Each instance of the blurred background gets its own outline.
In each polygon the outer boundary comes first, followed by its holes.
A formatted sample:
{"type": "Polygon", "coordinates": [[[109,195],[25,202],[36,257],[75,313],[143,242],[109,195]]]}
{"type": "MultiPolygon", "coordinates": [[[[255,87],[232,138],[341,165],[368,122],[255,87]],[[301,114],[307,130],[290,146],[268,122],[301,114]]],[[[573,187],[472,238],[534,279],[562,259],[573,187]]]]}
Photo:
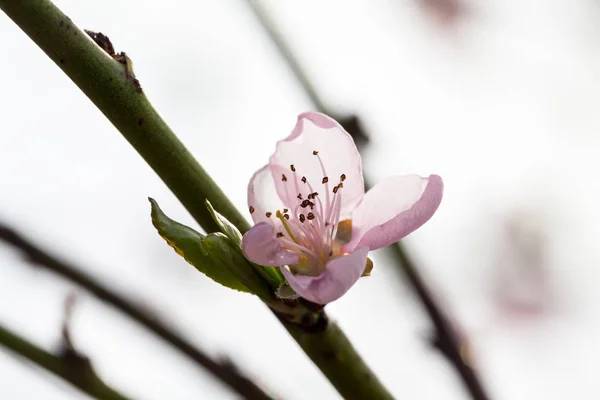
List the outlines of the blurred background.
{"type": "MultiPolygon", "coordinates": [[[[481,2],[470,0],[287,1],[263,0],[254,4],[269,15],[327,109],[337,116],[359,115],[371,141],[362,149],[365,172],[372,181],[400,173],[440,174],[445,182],[445,198],[435,217],[404,241],[422,276],[468,339],[471,360],[493,400],[595,398],[600,392],[596,371],[600,362],[600,268],[600,223],[599,136],[600,120],[600,3],[592,0],[510,0],[481,2]]],[[[150,222],[147,195],[155,198],[172,218],[195,227],[194,221],[160,180],[98,110],[16,25],[0,12],[0,40],[5,61],[0,64],[0,220],[20,230],[48,250],[78,264],[102,282],[138,300],[215,357],[228,356],[248,375],[284,399],[335,399],[340,397],[258,298],[224,289],[192,268],[159,239],[150,222]]],[[[245,0],[109,0],[97,1],[55,0],[79,27],[108,34],[117,51],[127,51],[146,94],[176,133],[240,209],[246,209],[246,185],[253,172],[265,163],[277,140],[287,136],[300,112],[316,107],[245,0]]],[[[58,347],[66,297],[73,292],[79,294],[70,329],[75,346],[89,356],[104,380],[136,399],[233,399],[238,397],[162,342],[88,294],[52,274],[30,267],[14,249],[0,244],[0,322],[48,350],[58,347]]],[[[430,344],[432,325],[393,261],[374,252],[375,270],[340,300],[326,307],[379,377],[398,399],[469,399],[452,366],[430,344]]],[[[0,348],[0,399],[77,399],[86,397],[61,381],[0,348]]]]}

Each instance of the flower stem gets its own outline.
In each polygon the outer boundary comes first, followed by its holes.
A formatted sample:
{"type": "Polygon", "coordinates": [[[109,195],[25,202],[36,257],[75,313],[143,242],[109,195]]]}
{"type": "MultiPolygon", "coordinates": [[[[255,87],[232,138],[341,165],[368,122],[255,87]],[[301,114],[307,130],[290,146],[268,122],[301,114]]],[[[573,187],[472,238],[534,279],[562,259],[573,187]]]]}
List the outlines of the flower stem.
{"type": "Polygon", "coordinates": [[[104,400],[126,400],[129,399],[107,385],[97,376],[88,359],[66,351],[57,355],[50,353],[27,341],[8,329],[0,325],[0,345],[17,354],[29,360],[73,385],[82,391],[97,399],[104,400]]]}
{"type": "MultiPolygon", "coordinates": [[[[162,179],[206,232],[219,230],[204,205],[204,199],[208,199],[216,209],[228,219],[243,233],[250,229],[247,222],[164,122],[141,91],[139,83],[130,76],[127,66],[116,61],[100,48],[49,0],[0,0],[0,8],[57,64],[106,116],[162,179]]],[[[339,328],[328,320],[325,314],[319,311],[322,325],[319,329],[299,323],[295,324],[282,319],[285,327],[341,394],[348,399],[358,399],[387,400],[392,398],[357,353],[339,328]]]]}

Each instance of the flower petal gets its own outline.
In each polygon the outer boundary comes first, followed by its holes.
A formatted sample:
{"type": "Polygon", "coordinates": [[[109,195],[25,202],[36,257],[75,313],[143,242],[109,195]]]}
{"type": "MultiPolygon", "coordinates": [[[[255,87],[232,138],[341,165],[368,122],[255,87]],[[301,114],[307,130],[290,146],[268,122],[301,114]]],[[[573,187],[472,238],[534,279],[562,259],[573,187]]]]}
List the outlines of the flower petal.
{"type": "Polygon", "coordinates": [[[291,209],[298,201],[297,196],[300,192],[304,199],[311,191],[306,183],[300,181],[304,176],[314,191],[318,192],[321,201],[325,202],[328,195],[331,199],[333,189],[340,181],[342,174],[345,175],[342,192],[343,192],[341,211],[342,215],[350,212],[361,200],[364,194],[364,186],[361,159],[353,140],[351,136],[333,119],[323,114],[312,112],[307,112],[299,115],[297,123],[291,134],[285,139],[277,143],[276,151],[270,158],[271,164],[285,167],[287,180],[282,180],[282,173],[277,168],[273,170],[274,179],[280,199],[291,209]],[[326,175],[328,179],[328,192],[322,180],[326,175]],[[318,158],[322,161],[325,171],[324,175],[318,158]],[[295,186],[299,183],[300,190],[296,191],[295,186]],[[313,154],[314,151],[318,152],[318,156],[313,154]],[[293,164],[295,172],[290,168],[293,164]]]}
{"type": "Polygon", "coordinates": [[[272,174],[269,165],[265,165],[253,175],[248,186],[248,205],[250,209],[252,219],[256,223],[267,221],[273,224],[277,225],[275,219],[275,212],[280,209],[284,208],[278,196],[272,174]],[[272,212],[272,218],[266,217],[266,212],[272,212]]]}
{"type": "Polygon", "coordinates": [[[243,235],[241,247],[244,254],[249,260],[257,264],[265,266],[280,266],[297,263],[299,259],[297,255],[283,248],[276,236],[274,228],[272,225],[266,222],[260,222],[243,235]]]}
{"type": "Polygon", "coordinates": [[[308,300],[318,304],[326,304],[336,300],[346,293],[358,280],[361,276],[366,264],[367,256],[369,250],[367,247],[363,247],[348,255],[336,258],[328,262],[325,270],[320,276],[316,277],[292,274],[287,268],[281,268],[281,271],[284,275],[288,283],[298,295],[308,300]]]}
{"type": "Polygon", "coordinates": [[[361,204],[354,210],[352,223],[353,225],[352,240],[342,248],[346,251],[365,246],[372,250],[387,246],[399,240],[414,231],[430,219],[437,209],[441,201],[443,192],[443,183],[441,177],[434,175],[424,178],[417,175],[406,175],[387,178],[378,184],[365,195],[361,204]]]}

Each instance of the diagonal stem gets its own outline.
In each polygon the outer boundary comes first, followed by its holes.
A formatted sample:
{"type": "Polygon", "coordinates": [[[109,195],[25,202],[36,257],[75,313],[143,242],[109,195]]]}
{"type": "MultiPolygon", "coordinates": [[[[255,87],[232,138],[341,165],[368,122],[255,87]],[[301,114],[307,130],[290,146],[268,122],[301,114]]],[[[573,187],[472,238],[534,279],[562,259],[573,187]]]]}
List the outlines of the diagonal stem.
{"type": "Polygon", "coordinates": [[[99,378],[88,359],[71,350],[65,349],[58,354],[52,354],[29,342],[10,330],[0,324],[0,346],[3,346],[10,351],[28,360],[70,383],[75,387],[93,397],[100,400],[128,400],[128,398],[118,392],[114,389],[110,387],[99,378]]]}
{"type": "MultiPolygon", "coordinates": [[[[438,304],[423,280],[413,262],[407,254],[401,242],[397,242],[396,244],[385,249],[396,261],[397,266],[404,274],[417,294],[435,329],[436,334],[435,345],[454,367],[460,376],[466,388],[474,400],[485,400],[489,399],[476,373],[465,361],[461,354],[462,343],[456,333],[455,327],[451,324],[443,311],[443,307],[438,304]]],[[[259,0],[246,0],[251,7],[256,17],[267,32],[280,55],[287,63],[311,101],[318,111],[331,115],[308,76],[305,71],[264,7],[259,0]]],[[[369,137],[357,116],[337,118],[358,144],[367,144],[369,137]]],[[[368,190],[371,186],[365,178],[365,189],[368,190]]]]}
{"type": "MultiPolygon", "coordinates": [[[[244,234],[249,228],[248,223],[192,156],[154,109],[140,89],[139,82],[131,79],[126,68],[110,57],[83,32],[49,0],[0,0],[0,7],[72,80],[97,106],[162,179],[202,227],[207,231],[218,231],[217,227],[204,205],[206,199],[244,234]]],[[[349,400],[357,399],[386,400],[393,398],[357,353],[343,333],[321,310],[316,310],[318,325],[306,326],[302,320],[293,322],[278,315],[283,324],[296,341],[342,395],[349,400]]],[[[259,274],[248,263],[249,273],[259,274]]]]}
{"type": "Polygon", "coordinates": [[[150,315],[127,299],[99,283],[76,267],[60,260],[46,252],[13,230],[0,224],[0,241],[4,241],[22,251],[29,262],[57,274],[86,289],[101,300],[111,305],[151,331],[166,342],[170,344],[191,360],[208,371],[215,377],[246,399],[267,400],[272,399],[248,378],[241,374],[234,364],[230,361],[224,362],[218,362],[212,359],[202,351],[177,334],[155,316],[150,315]]]}

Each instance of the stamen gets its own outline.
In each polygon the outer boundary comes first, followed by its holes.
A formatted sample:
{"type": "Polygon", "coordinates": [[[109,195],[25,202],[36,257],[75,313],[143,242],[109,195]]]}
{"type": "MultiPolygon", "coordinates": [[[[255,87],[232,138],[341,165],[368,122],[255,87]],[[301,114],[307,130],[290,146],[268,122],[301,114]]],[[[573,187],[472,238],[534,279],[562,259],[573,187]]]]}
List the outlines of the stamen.
{"type": "Polygon", "coordinates": [[[281,221],[286,231],[290,237],[294,242],[298,243],[298,242],[290,228],[290,227],[287,221],[289,219],[289,215],[287,214],[283,214],[278,210],[276,213],[276,217],[281,221]]]}
{"type": "Polygon", "coordinates": [[[316,258],[317,258],[315,253],[311,250],[306,247],[299,244],[291,241],[285,238],[280,239],[280,240],[285,246],[289,248],[290,247],[301,251],[311,257],[316,258]]]}
{"type": "Polygon", "coordinates": [[[329,239],[329,241],[333,241],[337,233],[337,231],[339,223],[340,215],[342,200],[342,194],[340,191],[335,197],[334,201],[335,205],[333,208],[333,212],[331,221],[330,221],[332,226],[331,235],[329,239]]]}
{"type": "Polygon", "coordinates": [[[255,209],[253,206],[250,206],[249,209],[250,214],[254,213],[255,209]]]}
{"type": "Polygon", "coordinates": [[[326,173],[324,164],[321,158],[318,154],[318,151],[316,155],[316,156],[319,162],[322,173],[324,177],[322,181],[322,182],[325,186],[325,207],[321,212],[325,215],[323,215],[325,220],[329,220],[329,218],[331,211],[331,205],[329,195],[329,189],[327,173],[326,173]]]}

